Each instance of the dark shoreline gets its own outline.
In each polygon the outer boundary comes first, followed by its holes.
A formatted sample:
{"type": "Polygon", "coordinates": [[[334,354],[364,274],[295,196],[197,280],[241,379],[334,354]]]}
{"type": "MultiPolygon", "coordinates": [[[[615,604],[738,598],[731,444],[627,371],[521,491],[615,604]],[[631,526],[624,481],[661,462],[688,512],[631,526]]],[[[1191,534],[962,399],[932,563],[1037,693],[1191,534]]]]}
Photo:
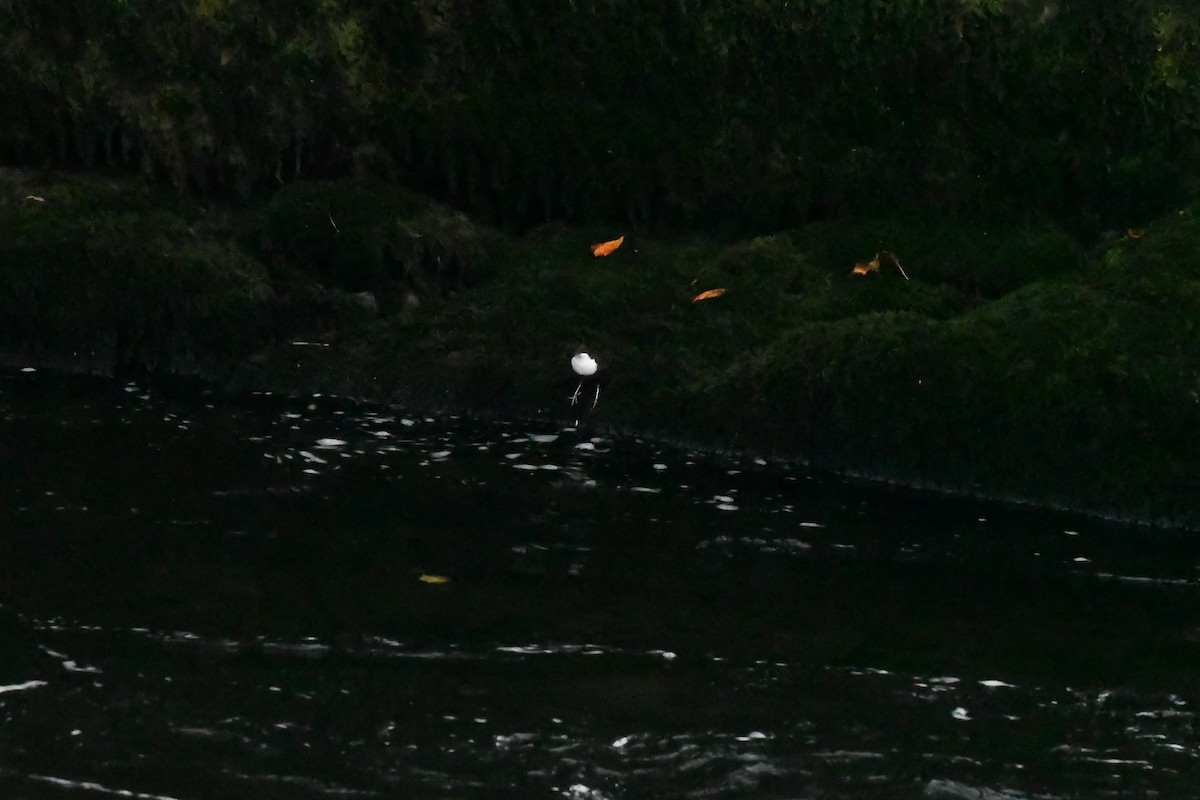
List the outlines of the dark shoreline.
{"type": "MultiPolygon", "coordinates": [[[[749,449],[733,448],[699,438],[683,438],[620,425],[589,421],[584,427],[598,434],[636,438],[734,461],[768,458],[770,462],[804,468],[815,475],[849,486],[862,486],[874,491],[896,492],[909,497],[928,499],[941,498],[1009,511],[1019,510],[1042,512],[1101,523],[1145,530],[1179,533],[1200,532],[1200,521],[1141,518],[1131,515],[1060,503],[1049,503],[1030,498],[992,494],[983,489],[964,489],[915,480],[906,480],[856,469],[817,463],[803,456],[774,454],[767,456],[749,449]]],[[[232,389],[211,377],[202,375],[147,374],[117,377],[110,366],[92,359],[60,358],[41,360],[9,352],[0,352],[0,369],[17,370],[30,367],[63,375],[89,378],[115,385],[123,379],[155,389],[167,388],[172,395],[208,392],[235,401],[250,394],[273,394],[281,397],[300,398],[313,393],[304,386],[259,388],[242,387],[232,389]]],[[[513,419],[510,415],[483,408],[467,409],[444,405],[414,405],[365,396],[344,396],[321,392],[322,397],[368,407],[403,408],[409,413],[435,417],[456,416],[482,420],[513,419]]],[[[571,426],[570,415],[518,414],[517,419],[532,425],[571,426]]]]}

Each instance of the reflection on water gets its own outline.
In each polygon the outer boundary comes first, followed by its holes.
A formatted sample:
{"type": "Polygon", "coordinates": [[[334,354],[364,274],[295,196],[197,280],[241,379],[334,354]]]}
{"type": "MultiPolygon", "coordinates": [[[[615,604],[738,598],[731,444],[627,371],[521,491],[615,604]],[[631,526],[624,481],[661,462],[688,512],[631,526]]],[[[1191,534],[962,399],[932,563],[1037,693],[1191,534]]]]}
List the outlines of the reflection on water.
{"type": "Polygon", "coordinates": [[[507,424],[363,407],[330,398],[178,396],[32,372],[7,372],[0,382],[0,785],[18,797],[250,798],[379,797],[1068,797],[1139,796],[1200,797],[1198,543],[1196,538],[846,485],[786,464],[723,458],[541,422],[507,424]]]}

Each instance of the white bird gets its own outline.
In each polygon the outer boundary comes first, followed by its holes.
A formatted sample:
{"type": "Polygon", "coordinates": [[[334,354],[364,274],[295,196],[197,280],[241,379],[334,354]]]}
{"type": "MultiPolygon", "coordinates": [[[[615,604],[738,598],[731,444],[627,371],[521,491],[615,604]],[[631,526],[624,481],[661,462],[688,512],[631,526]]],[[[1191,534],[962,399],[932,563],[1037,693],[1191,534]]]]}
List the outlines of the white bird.
{"type": "MultiPolygon", "coordinates": [[[[571,365],[574,372],[582,378],[580,382],[570,399],[572,407],[577,403],[584,383],[584,379],[595,375],[598,369],[598,362],[588,352],[585,345],[580,345],[571,358],[571,365]]],[[[598,381],[592,406],[593,410],[597,406],[600,390],[598,381]]]]}

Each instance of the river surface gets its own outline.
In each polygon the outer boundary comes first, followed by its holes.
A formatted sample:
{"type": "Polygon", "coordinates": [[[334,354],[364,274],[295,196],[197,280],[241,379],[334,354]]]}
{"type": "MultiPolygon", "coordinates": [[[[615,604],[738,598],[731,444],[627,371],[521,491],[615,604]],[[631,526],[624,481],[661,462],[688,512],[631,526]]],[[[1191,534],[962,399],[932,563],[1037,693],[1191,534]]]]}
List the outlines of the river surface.
{"type": "Polygon", "coordinates": [[[539,421],[499,423],[358,405],[332,397],[220,397],[27,371],[0,371],[0,798],[616,798],[1200,797],[1200,542],[1195,535],[1124,527],[1082,518],[848,484],[794,465],[718,456],[539,421]]]}

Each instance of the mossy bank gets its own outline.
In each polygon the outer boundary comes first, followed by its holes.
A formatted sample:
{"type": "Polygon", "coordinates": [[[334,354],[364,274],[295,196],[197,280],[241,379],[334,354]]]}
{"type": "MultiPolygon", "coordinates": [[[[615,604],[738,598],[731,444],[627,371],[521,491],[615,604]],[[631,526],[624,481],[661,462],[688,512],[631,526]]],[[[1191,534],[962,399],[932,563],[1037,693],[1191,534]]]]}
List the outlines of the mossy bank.
{"type": "Polygon", "coordinates": [[[1063,506],[1157,523],[1200,524],[1200,206],[1176,210],[1144,227],[1081,243],[1048,222],[902,216],[815,223],[753,239],[652,238],[631,230],[548,225],[520,236],[498,232],[397,185],[361,180],[291,183],[263,206],[206,210],[125,180],[0,172],[0,328],[9,354],[105,370],[201,375],[233,390],[319,391],[469,411],[571,418],[569,354],[583,340],[603,358],[603,395],[587,423],[807,461],[840,471],[929,487],[1063,506]],[[878,272],[852,276],[851,268],[885,250],[896,255],[908,278],[885,256],[878,272]],[[588,245],[624,234],[624,245],[607,258],[594,258],[588,245]],[[693,303],[697,293],[725,288],[721,297],[693,303]]]}

